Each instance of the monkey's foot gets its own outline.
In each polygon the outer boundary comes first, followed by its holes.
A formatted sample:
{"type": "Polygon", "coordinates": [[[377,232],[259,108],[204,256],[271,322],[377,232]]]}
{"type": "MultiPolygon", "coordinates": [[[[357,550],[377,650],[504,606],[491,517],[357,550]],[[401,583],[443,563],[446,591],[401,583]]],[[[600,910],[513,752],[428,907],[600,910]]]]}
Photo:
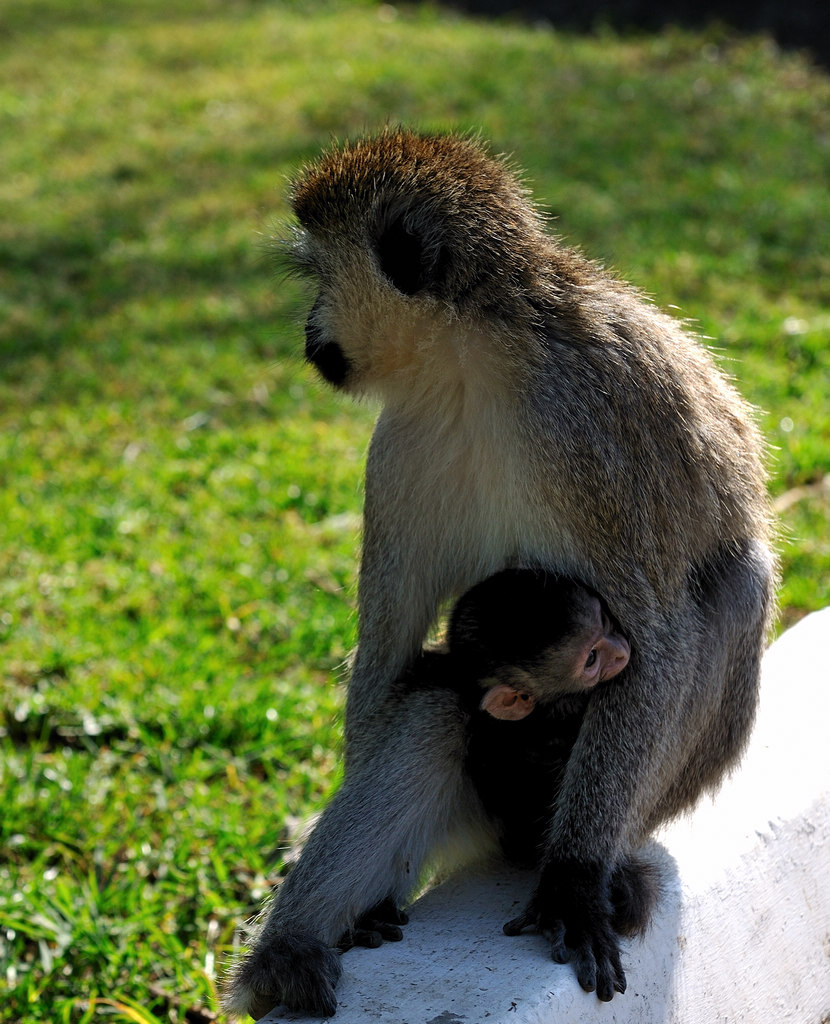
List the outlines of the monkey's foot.
{"type": "Polygon", "coordinates": [[[338,948],[344,952],[355,946],[370,948],[377,948],[385,941],[401,941],[404,936],[400,926],[408,923],[408,917],[397,905],[392,897],[387,897],[358,917],[353,927],[343,934],[337,944],[338,948]]]}
{"type": "Polygon", "coordinates": [[[283,1004],[293,1010],[302,1010],[319,1017],[329,1017],[335,1013],[337,1004],[334,990],[342,972],[338,952],[314,937],[300,934],[283,934],[257,944],[235,969],[226,988],[222,1006],[231,1017],[243,1017],[247,1014],[258,1020],[276,1005],[283,1004]]]}
{"type": "Polygon", "coordinates": [[[615,992],[623,993],[627,986],[621,963],[619,942],[611,922],[614,911],[609,892],[609,872],[603,865],[587,865],[572,861],[548,861],[545,865],[537,890],[523,914],[504,925],[504,934],[515,935],[528,927],[533,927],[551,941],[551,957],[558,963],[572,963],[579,983],[586,992],[595,991],[602,1002],[611,1000],[615,992]]]}

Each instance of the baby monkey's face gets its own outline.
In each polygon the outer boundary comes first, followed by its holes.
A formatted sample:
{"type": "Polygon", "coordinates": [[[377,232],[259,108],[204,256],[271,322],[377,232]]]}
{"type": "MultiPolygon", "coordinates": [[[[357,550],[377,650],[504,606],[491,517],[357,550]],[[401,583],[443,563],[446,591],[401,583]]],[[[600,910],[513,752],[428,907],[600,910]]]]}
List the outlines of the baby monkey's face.
{"type": "Polygon", "coordinates": [[[536,704],[564,694],[583,693],[616,676],[626,667],[630,658],[630,646],[596,595],[578,583],[565,580],[554,584],[543,578],[540,584],[537,578],[530,581],[538,599],[532,606],[536,621],[531,617],[523,623],[511,622],[508,615],[500,629],[479,632],[479,654],[484,657],[488,671],[482,674],[480,684],[485,691],[479,707],[495,717],[507,720],[519,720],[531,712],[536,704]]]}
{"type": "Polygon", "coordinates": [[[611,679],[624,669],[630,659],[630,647],[626,639],[612,630],[610,624],[591,644],[591,639],[584,637],[568,651],[562,648],[549,648],[549,658],[542,658],[533,671],[519,666],[505,666],[503,670],[480,681],[485,690],[479,707],[494,717],[506,720],[519,720],[527,716],[539,701],[549,700],[562,694],[589,691],[599,683],[611,679]]]}

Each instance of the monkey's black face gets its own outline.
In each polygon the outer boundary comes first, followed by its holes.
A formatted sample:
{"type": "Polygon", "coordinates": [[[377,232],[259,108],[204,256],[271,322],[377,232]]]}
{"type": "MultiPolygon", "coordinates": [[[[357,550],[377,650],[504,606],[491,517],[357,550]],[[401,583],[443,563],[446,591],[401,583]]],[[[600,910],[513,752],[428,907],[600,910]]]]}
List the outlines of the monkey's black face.
{"type": "Polygon", "coordinates": [[[316,303],[307,320],[306,327],[305,357],[318,371],[328,383],[337,388],[343,387],[349,375],[351,364],[339,345],[327,337],[325,332],[316,321],[315,316],[317,305],[316,303]]]}

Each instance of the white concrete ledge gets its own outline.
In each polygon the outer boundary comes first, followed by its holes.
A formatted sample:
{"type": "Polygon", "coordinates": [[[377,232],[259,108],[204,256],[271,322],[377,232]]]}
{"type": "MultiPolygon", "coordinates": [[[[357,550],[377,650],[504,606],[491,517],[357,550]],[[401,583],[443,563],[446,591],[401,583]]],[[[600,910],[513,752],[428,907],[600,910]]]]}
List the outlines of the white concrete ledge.
{"type": "MultiPolygon", "coordinates": [[[[336,1024],[560,1024],[564,1022],[634,1024],[822,1024],[830,1016],[830,607],[803,620],[773,644],[765,659],[760,714],[750,747],[741,766],[714,800],[706,800],[693,814],[660,832],[654,853],[665,865],[668,889],[647,936],[624,946],[628,991],[605,1005],[580,989],[569,966],[554,965],[540,936],[504,937],[501,926],[522,908],[533,885],[533,876],[500,868],[458,876],[430,892],[412,908],[404,940],[373,950],[355,949],[344,955],[336,1024]]],[[[262,1019],[264,1024],[312,1021],[304,1015],[275,1010],[262,1019]]]]}

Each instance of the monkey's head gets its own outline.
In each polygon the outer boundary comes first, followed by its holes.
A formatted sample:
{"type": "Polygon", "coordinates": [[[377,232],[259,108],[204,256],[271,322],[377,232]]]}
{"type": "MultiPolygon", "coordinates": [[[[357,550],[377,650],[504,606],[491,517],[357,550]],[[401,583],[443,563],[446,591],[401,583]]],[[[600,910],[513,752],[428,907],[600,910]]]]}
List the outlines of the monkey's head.
{"type": "Polygon", "coordinates": [[[466,593],[457,604],[450,620],[449,637],[450,653],[461,658],[477,676],[485,692],[480,707],[497,718],[515,720],[525,717],[536,704],[567,693],[584,693],[621,673],[630,659],[630,647],[599,596],[579,582],[519,568],[496,573],[466,593]]]}
{"type": "Polygon", "coordinates": [[[530,298],[542,248],[551,244],[520,183],[504,162],[490,157],[480,145],[466,138],[421,135],[390,128],[378,136],[333,148],[300,174],[292,186],[292,206],[299,223],[290,248],[290,261],[297,271],[314,279],[319,289],[306,325],[306,357],[332,386],[352,391],[385,394],[397,381],[409,387],[420,369],[464,357],[453,348],[464,344],[464,325],[474,334],[476,316],[513,323],[533,316],[530,298]]]}

